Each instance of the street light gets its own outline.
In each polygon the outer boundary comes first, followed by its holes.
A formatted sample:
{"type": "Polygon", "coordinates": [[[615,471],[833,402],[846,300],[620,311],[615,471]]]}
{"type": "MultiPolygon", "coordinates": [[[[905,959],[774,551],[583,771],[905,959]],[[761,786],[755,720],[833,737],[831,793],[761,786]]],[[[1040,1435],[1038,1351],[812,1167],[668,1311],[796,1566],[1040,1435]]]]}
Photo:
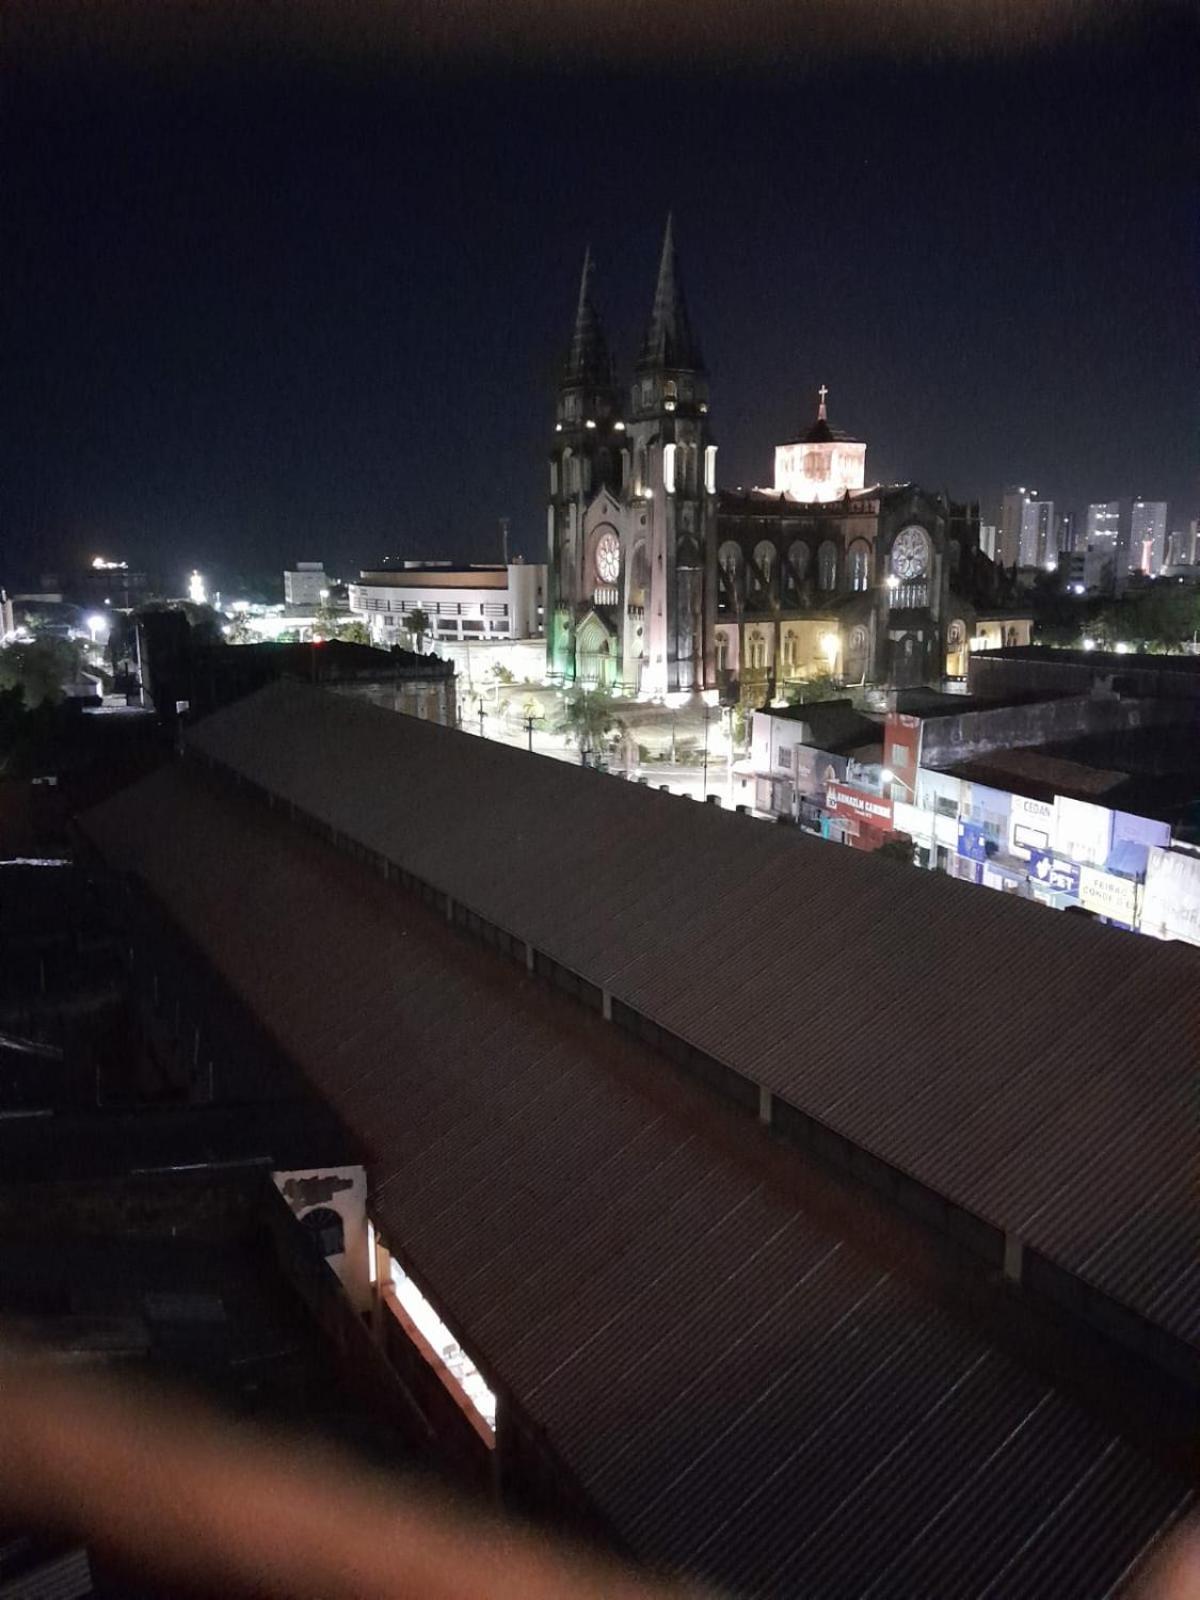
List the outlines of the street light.
{"type": "MultiPolygon", "coordinates": [[[[889,788],[898,784],[906,794],[913,792],[913,786],[889,768],[883,767],[880,773],[881,790],[885,791],[889,788]]],[[[894,799],[894,794],[889,797],[894,799]]]]}
{"type": "Polygon", "coordinates": [[[85,622],[91,636],[91,641],[94,646],[97,642],[99,633],[107,627],[107,618],[102,614],[95,613],[89,616],[85,622]]]}

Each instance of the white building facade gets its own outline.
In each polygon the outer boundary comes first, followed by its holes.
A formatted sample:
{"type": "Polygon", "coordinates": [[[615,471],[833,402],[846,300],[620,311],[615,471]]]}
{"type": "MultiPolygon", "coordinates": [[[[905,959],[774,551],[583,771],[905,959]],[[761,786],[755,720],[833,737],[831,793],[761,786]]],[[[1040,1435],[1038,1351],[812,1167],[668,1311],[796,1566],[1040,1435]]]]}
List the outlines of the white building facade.
{"type": "Polygon", "coordinates": [[[286,605],[315,608],[320,604],[323,592],[328,589],[328,582],[322,562],[302,562],[297,563],[295,568],[284,570],[284,597],[286,605]]]}
{"type": "Polygon", "coordinates": [[[427,648],[467,641],[523,640],[544,637],[546,568],[543,564],[515,562],[506,565],[455,566],[450,564],[406,562],[393,568],[364,572],[348,587],[350,613],[367,626],[373,643],[387,646],[406,643],[411,636],[412,613],[423,612],[427,622],[423,637],[427,648]]]}

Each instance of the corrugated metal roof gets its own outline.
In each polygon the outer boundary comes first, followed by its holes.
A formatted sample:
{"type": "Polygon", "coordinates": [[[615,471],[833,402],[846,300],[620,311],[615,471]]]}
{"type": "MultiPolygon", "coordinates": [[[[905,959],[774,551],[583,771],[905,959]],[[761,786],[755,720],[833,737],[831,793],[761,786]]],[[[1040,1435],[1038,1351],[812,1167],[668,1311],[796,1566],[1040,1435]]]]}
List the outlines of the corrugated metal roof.
{"type": "Polygon", "coordinates": [[[136,871],[368,1148],[375,1215],[384,1237],[425,1286],[477,1361],[535,1424],[629,1549],[752,1596],[1055,1594],[1061,1600],[1104,1593],[1188,1498],[1179,1481],[915,1287],[896,1251],[836,1225],[817,1203],[828,1181],[666,1069],[645,1047],[526,976],[518,965],[457,936],[432,910],[202,773],[174,768],[117,798],[84,822],[112,863],[136,871]],[[790,1183],[802,1171],[815,1203],[802,1206],[790,1183]]]}
{"type": "Polygon", "coordinates": [[[423,722],[280,683],[198,725],[190,739],[202,751],[396,862],[805,1112],[1032,1246],[1187,1341],[1200,1343],[1200,1299],[1187,1292],[1196,1253],[1192,1100],[1200,1022],[1200,956],[848,850],[423,722]],[[1153,1195],[1176,1196],[1168,1230],[1153,1195]]]}

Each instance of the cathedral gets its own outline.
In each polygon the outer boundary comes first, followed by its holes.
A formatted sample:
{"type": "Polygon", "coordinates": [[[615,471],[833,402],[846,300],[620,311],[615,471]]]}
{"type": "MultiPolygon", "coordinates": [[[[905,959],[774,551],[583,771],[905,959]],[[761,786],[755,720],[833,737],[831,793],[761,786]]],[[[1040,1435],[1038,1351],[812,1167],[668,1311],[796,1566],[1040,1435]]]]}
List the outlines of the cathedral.
{"type": "Polygon", "coordinates": [[[1007,578],[979,549],[979,512],[912,485],[866,485],[866,443],[830,425],[824,386],[811,424],[776,449],[773,488],[718,492],[707,373],[684,295],[669,217],[650,315],[629,389],[620,386],[593,299],[591,253],[585,257],[573,334],[558,393],[548,509],[547,643],[549,679],[653,697],[712,690],[724,700],[759,704],[816,675],[892,688],[963,678],[971,642],[1028,643],[1030,619],[1010,611],[1007,578]]]}

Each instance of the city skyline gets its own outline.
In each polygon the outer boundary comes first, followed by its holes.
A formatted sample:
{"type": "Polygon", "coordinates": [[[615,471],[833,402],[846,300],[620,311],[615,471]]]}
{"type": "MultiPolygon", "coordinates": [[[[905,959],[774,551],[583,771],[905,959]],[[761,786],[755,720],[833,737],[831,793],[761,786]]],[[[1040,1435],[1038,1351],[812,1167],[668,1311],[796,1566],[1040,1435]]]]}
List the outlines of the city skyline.
{"type": "Polygon", "coordinates": [[[314,556],[346,571],[385,552],[470,559],[498,555],[500,516],[510,517],[514,550],[543,554],[546,439],[585,246],[594,253],[596,296],[625,377],[649,307],[662,221],[673,207],[692,311],[709,366],[723,487],[769,483],[773,448],[812,418],[819,384],[829,385],[829,419],[867,440],[870,481],[916,481],[997,507],[1005,484],[1033,482],[1062,508],[1130,494],[1169,501],[1173,524],[1194,516],[1190,369],[1178,330],[1191,310],[1189,205],[1183,170],[1183,58],[1170,11],[1127,36],[1085,37],[989,60],[825,61],[757,81],[699,73],[654,83],[603,69],[587,89],[598,111],[580,125],[577,80],[432,79],[234,63],[166,81],[111,66],[87,82],[64,60],[29,71],[8,111],[18,150],[9,280],[23,313],[13,383],[23,399],[5,441],[5,529],[10,561],[24,576],[99,553],[155,568],[270,568],[314,556]],[[1121,116],[1097,127],[1087,108],[1119,85],[1121,116]]]}

